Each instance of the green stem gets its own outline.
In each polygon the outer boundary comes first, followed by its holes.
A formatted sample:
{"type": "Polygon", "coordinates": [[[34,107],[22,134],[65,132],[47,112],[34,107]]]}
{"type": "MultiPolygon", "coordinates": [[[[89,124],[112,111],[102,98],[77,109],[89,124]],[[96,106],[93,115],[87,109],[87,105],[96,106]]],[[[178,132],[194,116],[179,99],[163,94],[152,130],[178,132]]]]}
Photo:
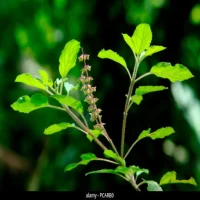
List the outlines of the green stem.
{"type": "Polygon", "coordinates": [[[129,181],[135,189],[135,190],[140,191],[141,191],[137,185],[135,181],[134,175],[132,176],[130,176],[130,181],[129,181]]]}
{"type": "Polygon", "coordinates": [[[140,182],[137,186],[138,188],[142,185],[146,183],[146,181],[144,181],[140,182]]]}
{"type": "Polygon", "coordinates": [[[67,111],[63,108],[52,105],[48,105],[48,107],[59,110],[65,111],[65,112],[67,111]]]}
{"type": "Polygon", "coordinates": [[[114,164],[119,165],[119,163],[106,159],[102,158],[97,158],[96,160],[108,162],[114,164]]]}
{"type": "Polygon", "coordinates": [[[127,97],[125,105],[125,107],[123,115],[122,133],[121,144],[121,157],[123,157],[124,153],[124,148],[125,134],[126,124],[128,112],[130,99],[134,86],[135,82],[136,75],[139,65],[139,63],[137,57],[136,57],[134,69],[133,74],[131,80],[131,82],[129,88],[127,97]]]}
{"type": "Polygon", "coordinates": [[[89,127],[86,119],[85,119],[84,115],[80,114],[87,128],[89,129],[89,127]]]}
{"type": "Polygon", "coordinates": [[[150,72],[146,73],[142,75],[135,80],[135,83],[143,78],[152,74],[153,73],[150,72]]]}
{"type": "Polygon", "coordinates": [[[60,84],[60,93],[59,91],[60,95],[62,94],[63,84],[64,83],[63,80],[63,78],[60,84]]]}
{"type": "Polygon", "coordinates": [[[100,140],[95,137],[90,131],[79,119],[67,106],[64,106],[64,107],[68,113],[81,128],[91,136],[94,140],[103,150],[107,150],[107,148],[102,144],[100,140]]]}
{"type": "Polygon", "coordinates": [[[80,128],[76,126],[73,128],[75,128],[80,131],[86,134],[87,136],[88,133],[80,128]]]}
{"type": "Polygon", "coordinates": [[[132,149],[139,140],[136,140],[131,146],[127,152],[123,159],[125,159],[131,151],[132,149]]]}

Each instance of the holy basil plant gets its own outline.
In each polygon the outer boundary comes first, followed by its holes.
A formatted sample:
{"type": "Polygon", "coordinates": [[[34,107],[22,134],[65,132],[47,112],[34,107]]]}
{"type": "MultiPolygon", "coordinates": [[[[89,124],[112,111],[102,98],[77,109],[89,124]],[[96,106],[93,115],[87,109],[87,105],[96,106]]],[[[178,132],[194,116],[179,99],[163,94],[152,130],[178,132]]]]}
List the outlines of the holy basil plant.
{"type": "Polygon", "coordinates": [[[64,171],[67,172],[81,165],[86,165],[94,161],[100,161],[107,162],[116,166],[109,169],[105,169],[89,172],[85,175],[100,173],[108,173],[116,175],[122,178],[131,184],[136,191],[141,191],[140,185],[146,184],[147,191],[163,191],[162,186],[166,184],[176,184],[180,183],[196,185],[196,181],[192,177],[188,180],[177,180],[175,171],[166,172],[161,178],[159,183],[153,180],[146,180],[138,177],[145,173],[149,175],[149,169],[144,169],[140,166],[130,165],[126,165],[126,158],[136,143],[146,138],[151,138],[152,140],[161,139],[175,133],[175,131],[171,126],[161,127],[156,130],[147,129],[142,131],[137,138],[129,148],[127,152],[124,152],[125,135],[126,131],[126,125],[128,113],[131,108],[132,104],[140,104],[143,99],[149,93],[162,91],[169,88],[162,85],[150,85],[138,86],[134,91],[134,87],[137,82],[146,76],[153,75],[162,78],[167,79],[171,82],[184,81],[194,77],[188,68],[181,64],[172,65],[168,62],[160,62],[152,66],[149,72],[137,77],[137,73],[141,62],[148,57],[166,49],[166,47],[155,45],[151,45],[152,37],[150,25],[142,23],[137,26],[132,36],[126,34],[122,34],[124,41],[130,48],[135,59],[135,64],[132,74],[130,71],[124,58],[117,53],[110,49],[107,50],[103,49],[98,53],[98,57],[102,59],[109,59],[121,65],[126,70],[130,83],[126,97],[125,105],[123,115],[121,134],[121,147],[120,151],[116,148],[104,126],[101,113],[101,109],[97,106],[98,99],[94,94],[96,87],[92,85],[93,78],[89,75],[91,68],[87,63],[90,56],[84,53],[79,41],[73,39],[67,43],[61,53],[59,60],[59,69],[60,76],[54,82],[45,70],[39,70],[40,78],[36,78],[28,73],[21,74],[16,77],[15,82],[19,82],[43,91],[43,93],[35,93],[30,97],[27,95],[22,96],[10,106],[16,111],[23,113],[29,113],[35,110],[46,107],[67,112],[70,117],[74,120],[74,123],[65,122],[61,122],[57,124],[53,124],[44,129],[44,134],[48,136],[59,132],[69,128],[75,128],[82,132],[90,142],[94,141],[102,148],[102,158],[97,157],[94,153],[85,153],[81,155],[79,163],[72,163],[66,166],[64,171]],[[77,86],[68,82],[68,74],[72,68],[76,66],[77,60],[84,63],[80,75],[77,79],[77,86]],[[78,90],[84,94],[86,98],[82,102],[71,95],[71,90],[78,90]],[[106,147],[100,140],[104,136],[110,145],[106,147]],[[88,122],[85,117],[87,111],[89,114],[92,127],[89,127],[88,122]],[[49,103],[51,98],[57,101],[58,105],[53,105],[49,103]],[[87,105],[87,110],[84,110],[83,103],[87,105]],[[45,90],[46,95],[43,94],[45,90]],[[80,55],[77,54],[81,51],[80,55]]]}

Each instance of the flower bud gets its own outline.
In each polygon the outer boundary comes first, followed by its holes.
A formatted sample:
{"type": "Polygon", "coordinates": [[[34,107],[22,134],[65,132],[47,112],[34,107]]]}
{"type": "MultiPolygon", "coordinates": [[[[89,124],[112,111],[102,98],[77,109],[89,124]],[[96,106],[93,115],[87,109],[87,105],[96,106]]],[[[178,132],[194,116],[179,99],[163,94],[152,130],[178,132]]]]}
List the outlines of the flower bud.
{"type": "Polygon", "coordinates": [[[97,105],[93,104],[89,106],[88,109],[89,112],[92,112],[96,110],[96,106],[97,105]]]}
{"type": "Polygon", "coordinates": [[[103,130],[103,126],[106,124],[103,123],[98,124],[94,125],[94,129],[102,131],[103,130]]]}
{"type": "Polygon", "coordinates": [[[93,78],[89,76],[87,78],[86,76],[85,82],[88,83],[93,80],[93,78]]]}

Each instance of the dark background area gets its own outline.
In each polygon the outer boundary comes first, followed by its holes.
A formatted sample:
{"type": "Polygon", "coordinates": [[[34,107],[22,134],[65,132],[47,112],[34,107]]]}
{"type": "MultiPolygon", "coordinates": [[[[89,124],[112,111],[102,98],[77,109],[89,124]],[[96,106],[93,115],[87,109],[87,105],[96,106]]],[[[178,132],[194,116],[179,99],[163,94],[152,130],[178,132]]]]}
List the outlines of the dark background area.
{"type": "MultiPolygon", "coordinates": [[[[172,190],[183,191],[200,190],[200,155],[199,151],[200,143],[200,89],[199,85],[200,71],[200,5],[198,0],[183,1],[161,0],[126,0],[122,1],[66,0],[0,0],[0,96],[0,191],[25,191],[29,190],[36,191],[70,191],[91,190],[95,191],[126,190],[134,191],[131,185],[113,175],[106,174],[85,176],[88,171],[112,167],[112,166],[103,162],[92,162],[87,166],[81,166],[69,172],[64,173],[64,169],[67,164],[80,161],[80,154],[91,152],[102,158],[102,151],[94,142],[90,143],[88,139],[78,131],[70,129],[50,136],[45,136],[43,132],[45,128],[52,124],[65,121],[72,122],[71,118],[64,113],[45,108],[34,111],[29,114],[23,114],[15,111],[9,106],[23,95],[31,95],[38,90],[14,82],[16,76],[22,73],[31,73],[38,77],[38,69],[46,69],[54,81],[58,76],[59,56],[66,43],[72,39],[79,40],[86,53],[91,55],[88,64],[92,66],[91,75],[94,79],[93,85],[97,87],[96,97],[99,98],[98,105],[103,111],[103,121],[108,132],[119,150],[120,147],[122,118],[125,100],[125,95],[128,91],[129,80],[125,70],[118,64],[106,59],[97,58],[98,52],[102,49],[111,49],[124,57],[131,72],[134,65],[134,58],[130,49],[123,40],[122,33],[126,33],[131,36],[137,25],[141,23],[149,23],[153,33],[152,45],[161,45],[167,47],[167,49],[144,60],[139,69],[138,75],[148,72],[155,63],[162,62],[180,63],[188,67],[195,77],[180,83],[171,83],[166,79],[162,79],[152,76],[147,77],[138,82],[139,85],[164,85],[170,89],[146,95],[140,106],[133,105],[128,116],[126,140],[126,150],[143,130],[150,128],[154,130],[171,125],[177,133],[162,140],[156,140],[144,139],[135,146],[132,152],[127,158],[127,164],[149,169],[150,174],[142,177],[159,182],[162,175],[169,171],[177,171],[177,179],[188,179],[192,176],[197,181],[198,187],[180,184],[162,187],[166,190],[172,190]]],[[[70,71],[69,80],[74,84],[80,75],[81,63],[77,63],[77,66],[70,71]]],[[[82,93],[75,94],[81,101],[85,100],[82,93]]],[[[88,120],[89,115],[85,113],[88,120]]]]}

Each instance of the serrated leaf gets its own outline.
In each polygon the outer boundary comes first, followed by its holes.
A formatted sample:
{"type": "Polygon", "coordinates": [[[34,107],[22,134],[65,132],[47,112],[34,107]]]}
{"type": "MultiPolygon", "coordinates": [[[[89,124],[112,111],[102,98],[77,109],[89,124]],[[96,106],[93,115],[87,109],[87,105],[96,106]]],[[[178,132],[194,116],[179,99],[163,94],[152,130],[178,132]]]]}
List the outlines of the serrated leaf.
{"type": "Polygon", "coordinates": [[[127,71],[129,74],[129,71],[127,67],[127,65],[123,57],[119,55],[115,52],[109,49],[109,50],[102,49],[98,54],[98,57],[103,59],[108,58],[106,59],[110,59],[122,65],[127,71]]]}
{"type": "Polygon", "coordinates": [[[155,45],[151,46],[146,50],[146,51],[144,55],[145,57],[150,56],[155,53],[162,51],[166,49],[166,47],[155,45]]]}
{"type": "Polygon", "coordinates": [[[138,105],[140,104],[143,99],[144,98],[140,95],[133,95],[131,98],[132,101],[138,105]]]}
{"type": "Polygon", "coordinates": [[[194,178],[192,177],[188,180],[177,180],[176,177],[176,172],[174,171],[170,171],[172,172],[168,172],[164,175],[163,176],[160,181],[160,185],[169,184],[174,184],[178,183],[191,184],[197,186],[197,184],[194,178]]]}
{"type": "Polygon", "coordinates": [[[53,82],[51,78],[49,77],[48,73],[44,70],[38,70],[39,73],[42,79],[44,85],[46,85],[50,87],[54,86],[53,85],[53,82]]]}
{"type": "Polygon", "coordinates": [[[80,101],[77,100],[70,96],[60,95],[56,94],[51,97],[55,98],[60,103],[73,108],[78,112],[82,114],[83,112],[83,107],[80,101]]]}
{"type": "Polygon", "coordinates": [[[138,140],[141,140],[142,138],[149,137],[154,140],[157,139],[161,139],[174,133],[175,133],[174,129],[171,127],[163,127],[165,128],[161,128],[151,133],[150,134],[151,129],[146,130],[141,133],[138,138],[138,140]]]}
{"type": "Polygon", "coordinates": [[[74,85],[67,82],[65,82],[64,85],[65,88],[69,95],[69,92],[72,90],[77,90],[79,86],[78,83],[75,87],[74,85]]]}
{"type": "Polygon", "coordinates": [[[135,94],[138,95],[142,95],[153,92],[160,91],[167,89],[169,88],[162,86],[140,86],[136,89],[135,94]]]}
{"type": "Polygon", "coordinates": [[[116,170],[108,169],[102,169],[100,170],[92,171],[85,174],[86,177],[87,175],[91,174],[104,173],[109,173],[118,175],[116,174],[119,174],[114,171],[116,170]]]}
{"type": "Polygon", "coordinates": [[[44,107],[48,107],[48,99],[47,97],[42,95],[42,94],[37,93],[33,95],[32,95],[31,99],[30,97],[26,95],[21,97],[15,102],[10,106],[16,111],[18,111],[24,113],[29,113],[37,109],[44,108],[44,107]]]}
{"type": "Polygon", "coordinates": [[[64,171],[67,172],[65,171],[69,171],[75,168],[80,165],[86,165],[90,162],[96,160],[96,158],[97,158],[95,154],[91,153],[85,153],[87,154],[82,154],[81,157],[82,160],[80,162],[76,163],[72,163],[66,166],[64,171]]]}
{"type": "Polygon", "coordinates": [[[125,166],[126,164],[125,165],[125,160],[123,159],[111,150],[106,150],[105,149],[104,154],[106,158],[111,158],[115,160],[120,162],[121,163],[125,166]]]}
{"type": "Polygon", "coordinates": [[[80,42],[77,41],[73,39],[67,43],[62,51],[60,56],[59,59],[60,64],[59,65],[59,71],[62,78],[66,77],[69,71],[75,66],[77,58],[77,55],[79,51],[80,47],[80,42]]]}
{"type": "Polygon", "coordinates": [[[153,181],[145,181],[148,185],[147,190],[150,191],[164,191],[162,189],[157,182],[153,181]]]}
{"type": "Polygon", "coordinates": [[[35,87],[46,91],[46,87],[42,82],[42,81],[38,79],[33,77],[31,74],[27,73],[23,73],[23,74],[18,75],[15,80],[15,82],[20,82],[25,84],[29,86],[35,87]]]}
{"type": "Polygon", "coordinates": [[[45,129],[44,134],[46,135],[50,135],[57,132],[61,131],[68,128],[73,127],[76,125],[74,124],[67,123],[65,122],[61,122],[63,123],[55,124],[54,124],[45,129]]]}
{"type": "Polygon", "coordinates": [[[194,77],[192,73],[189,70],[189,69],[181,64],[175,64],[173,67],[170,63],[164,62],[160,62],[151,68],[150,72],[155,75],[159,77],[169,79],[171,82],[182,81],[186,80],[190,78],[194,77]]]}
{"type": "Polygon", "coordinates": [[[133,34],[132,39],[133,47],[133,51],[136,53],[134,54],[140,55],[145,49],[149,48],[150,44],[152,40],[152,34],[151,29],[149,24],[141,23],[143,24],[139,24],[136,28],[133,34]]]}
{"type": "MultiPolygon", "coordinates": [[[[90,129],[90,131],[96,138],[100,137],[98,136],[102,134],[103,133],[99,130],[95,130],[97,129],[93,130],[90,129]]],[[[92,136],[89,135],[89,134],[86,135],[87,137],[90,141],[91,143],[93,140],[92,136]]]]}

